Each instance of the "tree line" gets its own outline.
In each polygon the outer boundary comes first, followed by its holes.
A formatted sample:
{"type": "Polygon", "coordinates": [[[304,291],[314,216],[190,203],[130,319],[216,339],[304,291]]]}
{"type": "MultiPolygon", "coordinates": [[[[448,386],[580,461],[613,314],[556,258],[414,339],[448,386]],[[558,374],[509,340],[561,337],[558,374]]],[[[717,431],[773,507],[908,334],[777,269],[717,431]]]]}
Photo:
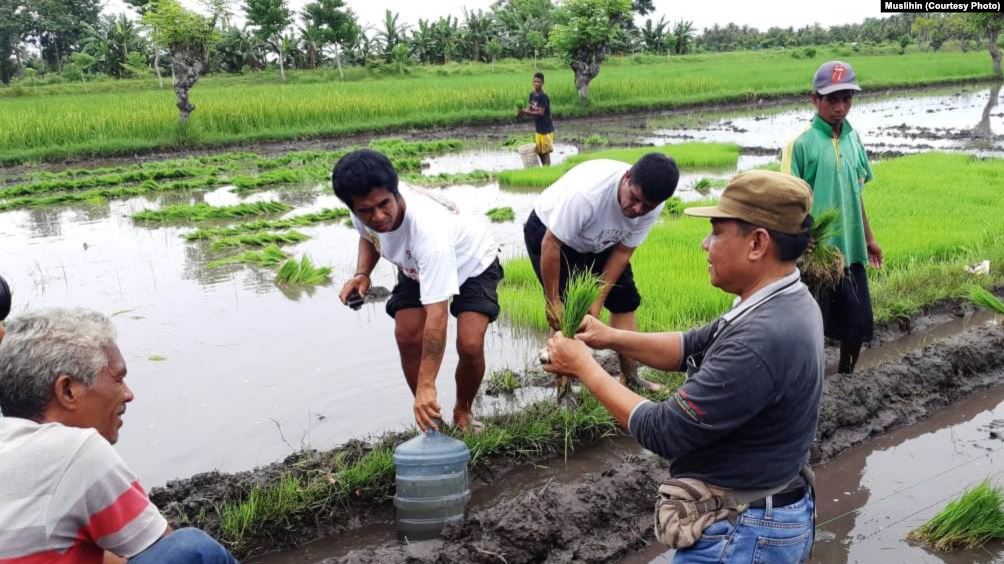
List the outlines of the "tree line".
{"type": "Polygon", "coordinates": [[[861,23],[835,26],[773,27],[763,31],[747,26],[717,24],[698,32],[692,21],[655,19],[653,0],[521,0],[497,0],[490,8],[407,23],[389,9],[377,24],[363,24],[344,0],[313,0],[295,13],[285,0],[204,0],[204,9],[197,12],[185,8],[176,0],[128,0],[140,17],[101,14],[101,0],[0,0],[0,82],[7,84],[19,77],[57,76],[61,80],[86,81],[95,77],[127,78],[141,76],[171,74],[183,122],[193,109],[186,94],[202,74],[213,73],[240,73],[277,68],[280,80],[286,80],[286,70],[334,66],[344,78],[343,67],[349,65],[404,74],[413,64],[446,64],[459,61],[491,63],[503,58],[530,59],[559,56],[573,69],[580,98],[587,99],[590,81],[598,75],[604,59],[612,54],[684,55],[689,53],[805,47],[832,44],[899,44],[901,51],[913,43],[934,52],[953,39],[964,49],[986,46],[993,60],[995,73],[1000,76],[1000,53],[997,42],[1004,16],[997,14],[898,14],[883,18],[867,18],[861,23]],[[236,24],[235,11],[243,13],[243,24],[236,24]]]}
{"type": "MultiPolygon", "coordinates": [[[[504,58],[529,59],[558,55],[571,42],[562,33],[562,17],[587,25],[598,21],[611,28],[604,41],[607,54],[678,54],[816,46],[829,44],[886,43],[916,44],[937,52],[947,41],[957,40],[964,49],[980,47],[986,32],[973,25],[971,14],[933,15],[899,14],[884,18],[868,18],[861,23],[835,26],[773,27],[765,31],[735,24],[715,25],[698,33],[691,21],[668,22],[665,16],[655,17],[651,0],[636,0],[630,4],[613,0],[563,1],[566,14],[550,0],[499,0],[486,11],[464,9],[461,15],[418,20],[413,26],[402,22],[399,15],[388,10],[380,23],[363,24],[343,0],[313,0],[299,12],[292,11],[285,0],[243,0],[241,5],[224,0],[217,0],[207,5],[213,25],[213,41],[206,54],[205,73],[241,73],[276,67],[284,80],[286,70],[351,65],[405,72],[412,64],[443,64],[458,61],[493,62],[504,58]],[[576,10],[584,15],[598,9],[607,12],[607,18],[575,17],[576,10]],[[236,9],[244,13],[245,21],[240,27],[233,22],[236,9]]],[[[158,68],[170,72],[170,51],[154,41],[150,26],[125,14],[102,15],[100,0],[33,0],[32,4],[0,3],[0,81],[6,84],[19,75],[60,74],[79,81],[101,75],[117,78],[143,76],[158,68]]],[[[143,0],[130,1],[142,11],[151,5],[143,0]]]]}

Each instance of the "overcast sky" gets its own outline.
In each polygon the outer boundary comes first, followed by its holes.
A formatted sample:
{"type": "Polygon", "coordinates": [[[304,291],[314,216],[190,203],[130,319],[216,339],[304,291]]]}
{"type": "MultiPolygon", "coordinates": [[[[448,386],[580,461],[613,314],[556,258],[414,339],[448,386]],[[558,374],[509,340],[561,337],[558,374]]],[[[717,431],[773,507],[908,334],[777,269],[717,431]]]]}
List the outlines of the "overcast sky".
{"type": "MultiPolygon", "coordinates": [[[[764,2],[741,0],[682,1],[676,0],[653,0],[656,8],[655,20],[664,15],[668,21],[691,20],[698,29],[731,22],[748,25],[764,31],[772,26],[795,27],[818,23],[825,27],[848,23],[858,23],[869,17],[882,17],[879,0],[843,0],[839,2],[807,2],[803,0],[771,0],[764,2]]],[[[452,15],[462,19],[463,10],[487,10],[494,0],[347,0],[346,4],[356,13],[362,23],[375,25],[382,21],[385,10],[401,13],[400,20],[413,26],[419,18],[437,19],[441,16],[452,15]]],[[[105,11],[111,13],[126,11],[121,0],[107,0],[105,11]]],[[[310,0],[287,0],[291,8],[297,11],[310,0]]],[[[182,0],[183,4],[195,7],[199,0],[182,0]]],[[[234,0],[234,5],[240,5],[243,0],[234,0]]]]}

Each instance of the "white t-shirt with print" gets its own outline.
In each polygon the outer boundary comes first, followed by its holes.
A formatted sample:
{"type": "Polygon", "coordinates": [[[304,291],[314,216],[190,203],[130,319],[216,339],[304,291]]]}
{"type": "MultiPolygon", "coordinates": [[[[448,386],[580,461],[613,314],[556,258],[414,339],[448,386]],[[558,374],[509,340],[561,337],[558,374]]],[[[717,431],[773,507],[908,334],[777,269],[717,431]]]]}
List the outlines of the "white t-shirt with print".
{"type": "Polygon", "coordinates": [[[454,213],[430,197],[401,184],[399,191],[406,204],[404,219],[395,231],[379,233],[370,229],[353,213],[351,218],[360,236],[374,244],[381,256],[397,266],[404,274],[420,284],[420,298],[423,305],[441,302],[459,294],[461,285],[470,278],[481,275],[498,257],[498,246],[486,223],[478,218],[454,213]]]}
{"type": "Polygon", "coordinates": [[[579,253],[599,253],[619,243],[631,248],[636,248],[645,240],[651,228],[661,215],[663,203],[645,215],[635,218],[628,218],[624,215],[617,198],[618,186],[624,174],[630,169],[631,165],[615,160],[597,159],[577,165],[544,191],[536,202],[534,210],[541,221],[559,240],[579,253]]]}

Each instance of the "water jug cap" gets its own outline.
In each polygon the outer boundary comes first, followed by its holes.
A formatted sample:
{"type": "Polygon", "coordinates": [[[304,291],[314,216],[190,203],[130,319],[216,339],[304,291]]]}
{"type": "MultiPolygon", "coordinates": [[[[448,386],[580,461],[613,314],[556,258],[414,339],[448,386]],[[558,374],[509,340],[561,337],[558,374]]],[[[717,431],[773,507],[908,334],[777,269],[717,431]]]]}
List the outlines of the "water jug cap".
{"type": "Polygon", "coordinates": [[[393,458],[395,465],[402,464],[420,464],[424,463],[443,464],[452,464],[466,462],[469,458],[469,450],[464,442],[452,438],[438,431],[430,431],[419,435],[401,444],[395,449],[393,458]]]}

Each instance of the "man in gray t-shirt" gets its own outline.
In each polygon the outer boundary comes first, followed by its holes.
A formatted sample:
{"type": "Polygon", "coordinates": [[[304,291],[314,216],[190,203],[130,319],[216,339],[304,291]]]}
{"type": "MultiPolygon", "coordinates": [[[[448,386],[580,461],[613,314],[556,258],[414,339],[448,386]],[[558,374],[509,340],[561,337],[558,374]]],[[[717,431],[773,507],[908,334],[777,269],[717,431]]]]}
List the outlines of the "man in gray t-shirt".
{"type": "Polygon", "coordinates": [[[737,296],[734,308],[712,323],[685,333],[639,333],[609,328],[588,316],[576,340],[553,335],[549,344],[547,370],[579,378],[641,445],[670,460],[673,477],[695,479],[726,490],[762,490],[734,525],[726,519],[711,524],[694,546],[676,551],[674,564],[718,560],[728,543],[728,562],[751,562],[755,551],[767,562],[798,562],[807,559],[812,540],[813,493],[801,475],[816,431],[824,369],[822,315],[794,265],[809,243],[811,191],[803,180],[774,172],[752,171],[735,176],[715,207],[686,209],[688,215],[711,218],[712,232],[704,241],[712,285],[737,296]],[[667,401],[652,403],[607,376],[586,347],[609,348],[661,370],[688,372],[688,379],[667,401]],[[776,540],[758,547],[757,538],[776,540]]]}

